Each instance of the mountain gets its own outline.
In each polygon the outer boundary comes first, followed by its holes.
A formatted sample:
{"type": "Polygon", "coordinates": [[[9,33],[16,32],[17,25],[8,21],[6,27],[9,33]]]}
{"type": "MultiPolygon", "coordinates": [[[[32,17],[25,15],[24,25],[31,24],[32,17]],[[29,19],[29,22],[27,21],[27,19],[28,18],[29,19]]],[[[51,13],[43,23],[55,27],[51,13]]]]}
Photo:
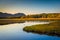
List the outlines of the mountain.
{"type": "Polygon", "coordinates": [[[26,15],[23,13],[17,13],[12,16],[14,17],[21,17],[26,15]]]}
{"type": "Polygon", "coordinates": [[[8,17],[13,15],[11,14],[0,12],[0,17],[8,17]]]}
{"type": "Polygon", "coordinates": [[[24,13],[20,13],[12,14],[0,12],[0,17],[21,17],[26,15],[24,13]]]}

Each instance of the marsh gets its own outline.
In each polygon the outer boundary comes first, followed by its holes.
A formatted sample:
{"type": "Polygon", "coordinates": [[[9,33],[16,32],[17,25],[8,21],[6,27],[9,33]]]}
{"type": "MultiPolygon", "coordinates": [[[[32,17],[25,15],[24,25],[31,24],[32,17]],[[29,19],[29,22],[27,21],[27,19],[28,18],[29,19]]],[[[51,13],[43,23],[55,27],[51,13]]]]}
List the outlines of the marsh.
{"type": "Polygon", "coordinates": [[[49,35],[51,36],[44,34],[40,34],[36,33],[28,32],[23,31],[23,28],[27,26],[30,26],[40,24],[49,24],[51,22],[43,22],[39,21],[41,22],[37,21],[26,21],[23,23],[16,23],[12,24],[0,25],[0,40],[60,40],[60,37],[56,36],[53,36],[49,35]]]}

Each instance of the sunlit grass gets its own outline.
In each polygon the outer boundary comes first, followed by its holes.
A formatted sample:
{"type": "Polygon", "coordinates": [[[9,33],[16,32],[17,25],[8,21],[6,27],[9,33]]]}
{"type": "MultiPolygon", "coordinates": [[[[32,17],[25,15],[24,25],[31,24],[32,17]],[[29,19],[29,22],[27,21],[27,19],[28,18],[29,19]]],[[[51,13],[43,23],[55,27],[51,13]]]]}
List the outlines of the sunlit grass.
{"type": "Polygon", "coordinates": [[[60,22],[58,21],[56,22],[55,22],[48,24],[41,24],[29,26],[24,27],[23,30],[29,32],[39,33],[40,34],[41,33],[46,34],[59,35],[60,37],[60,22]]]}

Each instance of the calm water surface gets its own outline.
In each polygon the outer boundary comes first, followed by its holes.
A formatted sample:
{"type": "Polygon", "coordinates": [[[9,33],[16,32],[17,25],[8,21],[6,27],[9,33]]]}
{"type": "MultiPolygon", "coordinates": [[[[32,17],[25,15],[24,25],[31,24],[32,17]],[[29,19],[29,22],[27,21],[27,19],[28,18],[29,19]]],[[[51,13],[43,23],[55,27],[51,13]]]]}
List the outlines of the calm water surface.
{"type": "Polygon", "coordinates": [[[24,32],[23,29],[25,26],[29,26],[37,24],[46,24],[47,23],[48,24],[50,22],[41,22],[37,21],[39,22],[31,22],[19,23],[12,24],[4,25],[0,25],[0,40],[60,40],[60,37],[54,36],[42,35],[31,33],[24,32]]]}

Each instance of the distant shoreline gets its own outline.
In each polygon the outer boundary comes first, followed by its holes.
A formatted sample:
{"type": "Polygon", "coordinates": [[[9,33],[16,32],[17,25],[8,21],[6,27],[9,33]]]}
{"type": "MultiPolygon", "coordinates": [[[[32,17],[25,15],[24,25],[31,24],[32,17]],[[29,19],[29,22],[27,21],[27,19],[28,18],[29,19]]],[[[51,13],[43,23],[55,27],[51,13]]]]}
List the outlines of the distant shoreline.
{"type": "Polygon", "coordinates": [[[15,18],[17,19],[0,19],[0,25],[8,24],[15,23],[22,23],[26,21],[60,21],[60,18],[17,18],[19,19],[15,18]]]}
{"type": "Polygon", "coordinates": [[[22,21],[27,20],[60,20],[60,18],[18,18],[14,19],[0,19],[1,20],[24,20],[22,21]]]}

